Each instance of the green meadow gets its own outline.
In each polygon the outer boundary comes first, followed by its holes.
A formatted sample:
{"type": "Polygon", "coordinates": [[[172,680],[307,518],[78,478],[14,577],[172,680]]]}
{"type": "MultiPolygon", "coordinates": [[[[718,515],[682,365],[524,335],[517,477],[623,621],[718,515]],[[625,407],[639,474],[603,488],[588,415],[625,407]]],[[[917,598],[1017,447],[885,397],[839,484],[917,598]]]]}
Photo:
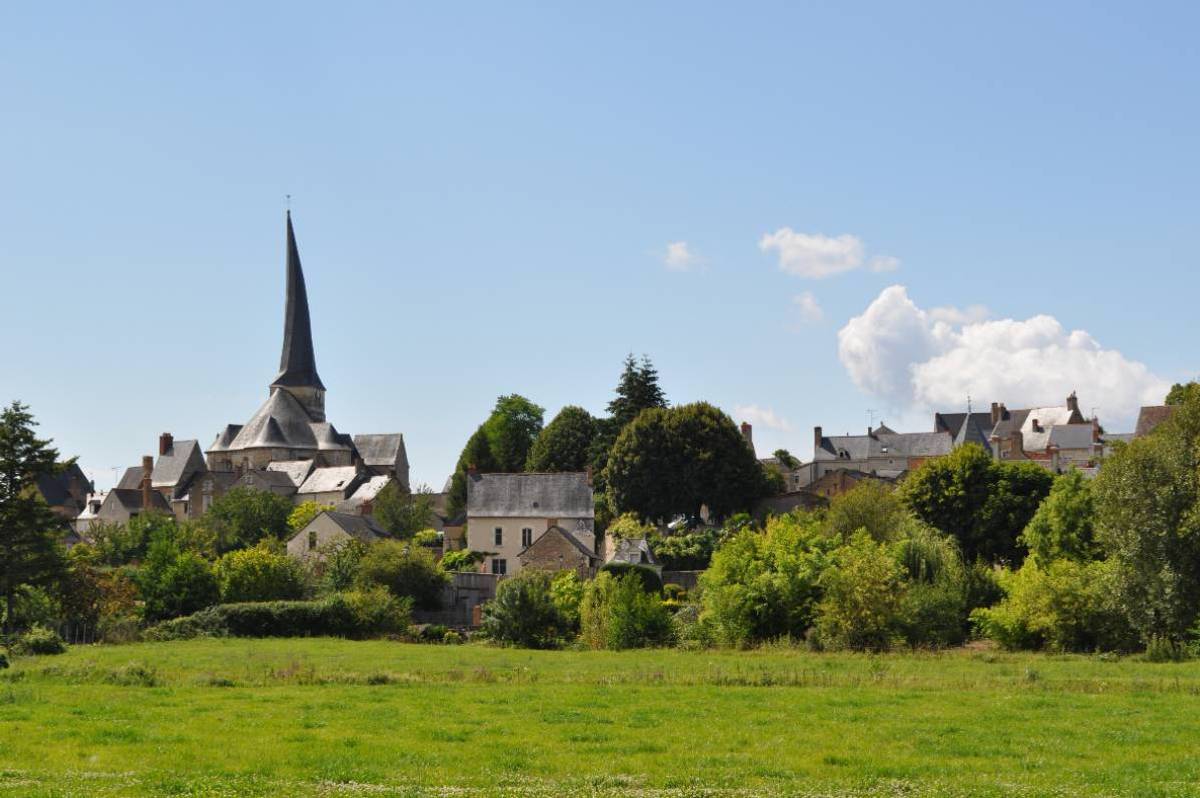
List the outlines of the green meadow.
{"type": "Polygon", "coordinates": [[[234,795],[509,796],[1200,796],[1200,665],[1099,657],[1026,655],[976,651],[877,656],[821,654],[782,648],[745,652],[632,651],[623,653],[507,650],[480,646],[430,646],[323,639],[253,640],[227,639],[73,648],[63,656],[19,659],[0,675],[0,796],[234,795]]]}

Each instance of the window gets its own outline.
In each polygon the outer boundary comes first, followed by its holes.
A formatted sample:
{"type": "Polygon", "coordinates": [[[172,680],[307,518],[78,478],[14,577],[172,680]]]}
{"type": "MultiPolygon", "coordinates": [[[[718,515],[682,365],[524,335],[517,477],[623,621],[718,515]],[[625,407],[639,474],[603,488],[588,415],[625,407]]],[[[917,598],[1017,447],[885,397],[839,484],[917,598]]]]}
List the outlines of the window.
{"type": "Polygon", "coordinates": [[[531,528],[522,528],[522,546],[527,547],[531,545],[533,541],[533,532],[531,528]]]}
{"type": "Polygon", "coordinates": [[[202,512],[207,513],[211,507],[213,502],[213,497],[210,495],[204,495],[202,498],[202,512]]]}
{"type": "Polygon", "coordinates": [[[314,529],[308,533],[308,546],[309,550],[314,550],[317,546],[318,538],[317,533],[314,529]]]}
{"type": "Polygon", "coordinates": [[[503,545],[503,529],[497,526],[494,530],[494,543],[497,547],[503,545]]]}
{"type": "Polygon", "coordinates": [[[491,562],[492,572],[495,575],[506,575],[507,571],[507,563],[506,559],[500,558],[493,558],[491,562]]]}

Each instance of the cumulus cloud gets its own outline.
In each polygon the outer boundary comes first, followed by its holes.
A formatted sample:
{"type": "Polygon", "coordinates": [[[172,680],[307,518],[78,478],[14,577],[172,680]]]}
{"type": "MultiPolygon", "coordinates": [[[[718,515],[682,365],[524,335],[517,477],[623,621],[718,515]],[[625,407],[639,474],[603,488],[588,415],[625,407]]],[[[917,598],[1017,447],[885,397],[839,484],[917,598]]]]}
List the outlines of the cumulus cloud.
{"type": "Polygon", "coordinates": [[[688,271],[698,264],[700,257],[691,249],[686,241],[668,242],[663,257],[663,262],[667,269],[674,271],[688,271]]]}
{"type": "Polygon", "coordinates": [[[851,319],[839,332],[839,358],[857,387],[887,401],[895,408],[958,409],[970,394],[979,406],[999,400],[1011,407],[1061,404],[1072,390],[1077,391],[1085,408],[1096,406],[1103,423],[1128,427],[1141,404],[1159,404],[1170,385],[1144,365],[1102,345],[1084,330],[1068,331],[1052,316],[1040,315],[1024,320],[1005,319],[989,320],[985,308],[922,310],[910,299],[904,286],[894,285],[884,290],[860,315],[851,319]]]}
{"type": "Polygon", "coordinates": [[[805,291],[800,294],[794,296],[792,300],[797,309],[801,321],[808,323],[817,323],[824,319],[824,312],[817,299],[811,291],[805,291]]]}
{"type": "Polygon", "coordinates": [[[775,252],[778,257],[779,268],[786,273],[812,279],[819,279],[858,269],[866,265],[870,270],[879,272],[895,270],[901,264],[897,258],[886,255],[874,255],[868,261],[864,243],[855,236],[847,234],[831,237],[820,234],[799,233],[787,226],[772,233],[763,235],[759,242],[759,249],[766,253],[775,252]]]}
{"type": "Polygon", "coordinates": [[[746,421],[754,425],[787,432],[793,431],[793,427],[789,421],[775,413],[773,409],[750,404],[751,405],[739,405],[735,407],[735,416],[742,421],[746,421]]]}

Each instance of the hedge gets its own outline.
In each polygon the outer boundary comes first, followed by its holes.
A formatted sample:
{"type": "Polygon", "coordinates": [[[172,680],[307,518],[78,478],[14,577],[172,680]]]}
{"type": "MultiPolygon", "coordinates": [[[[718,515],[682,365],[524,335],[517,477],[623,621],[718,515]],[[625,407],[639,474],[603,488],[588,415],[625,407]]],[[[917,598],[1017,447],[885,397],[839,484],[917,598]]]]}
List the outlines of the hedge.
{"type": "Polygon", "coordinates": [[[644,565],[619,561],[611,561],[602,567],[600,571],[611,573],[614,578],[619,578],[634,572],[642,580],[644,591],[651,593],[661,593],[663,586],[661,578],[657,572],[652,568],[644,565]]]}

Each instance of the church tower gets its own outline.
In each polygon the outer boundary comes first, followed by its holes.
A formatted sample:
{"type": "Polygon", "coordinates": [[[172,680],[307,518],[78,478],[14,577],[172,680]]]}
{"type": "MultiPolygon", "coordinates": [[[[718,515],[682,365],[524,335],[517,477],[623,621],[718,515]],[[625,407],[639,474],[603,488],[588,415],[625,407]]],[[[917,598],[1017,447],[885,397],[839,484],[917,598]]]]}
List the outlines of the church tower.
{"type": "Polygon", "coordinates": [[[286,260],[286,299],[284,333],[279,372],[270,386],[271,391],[284,390],[296,398],[314,422],[325,422],[325,388],[316,370],[309,311],[305,282],[289,209],[286,224],[287,251],[286,260]]]}

